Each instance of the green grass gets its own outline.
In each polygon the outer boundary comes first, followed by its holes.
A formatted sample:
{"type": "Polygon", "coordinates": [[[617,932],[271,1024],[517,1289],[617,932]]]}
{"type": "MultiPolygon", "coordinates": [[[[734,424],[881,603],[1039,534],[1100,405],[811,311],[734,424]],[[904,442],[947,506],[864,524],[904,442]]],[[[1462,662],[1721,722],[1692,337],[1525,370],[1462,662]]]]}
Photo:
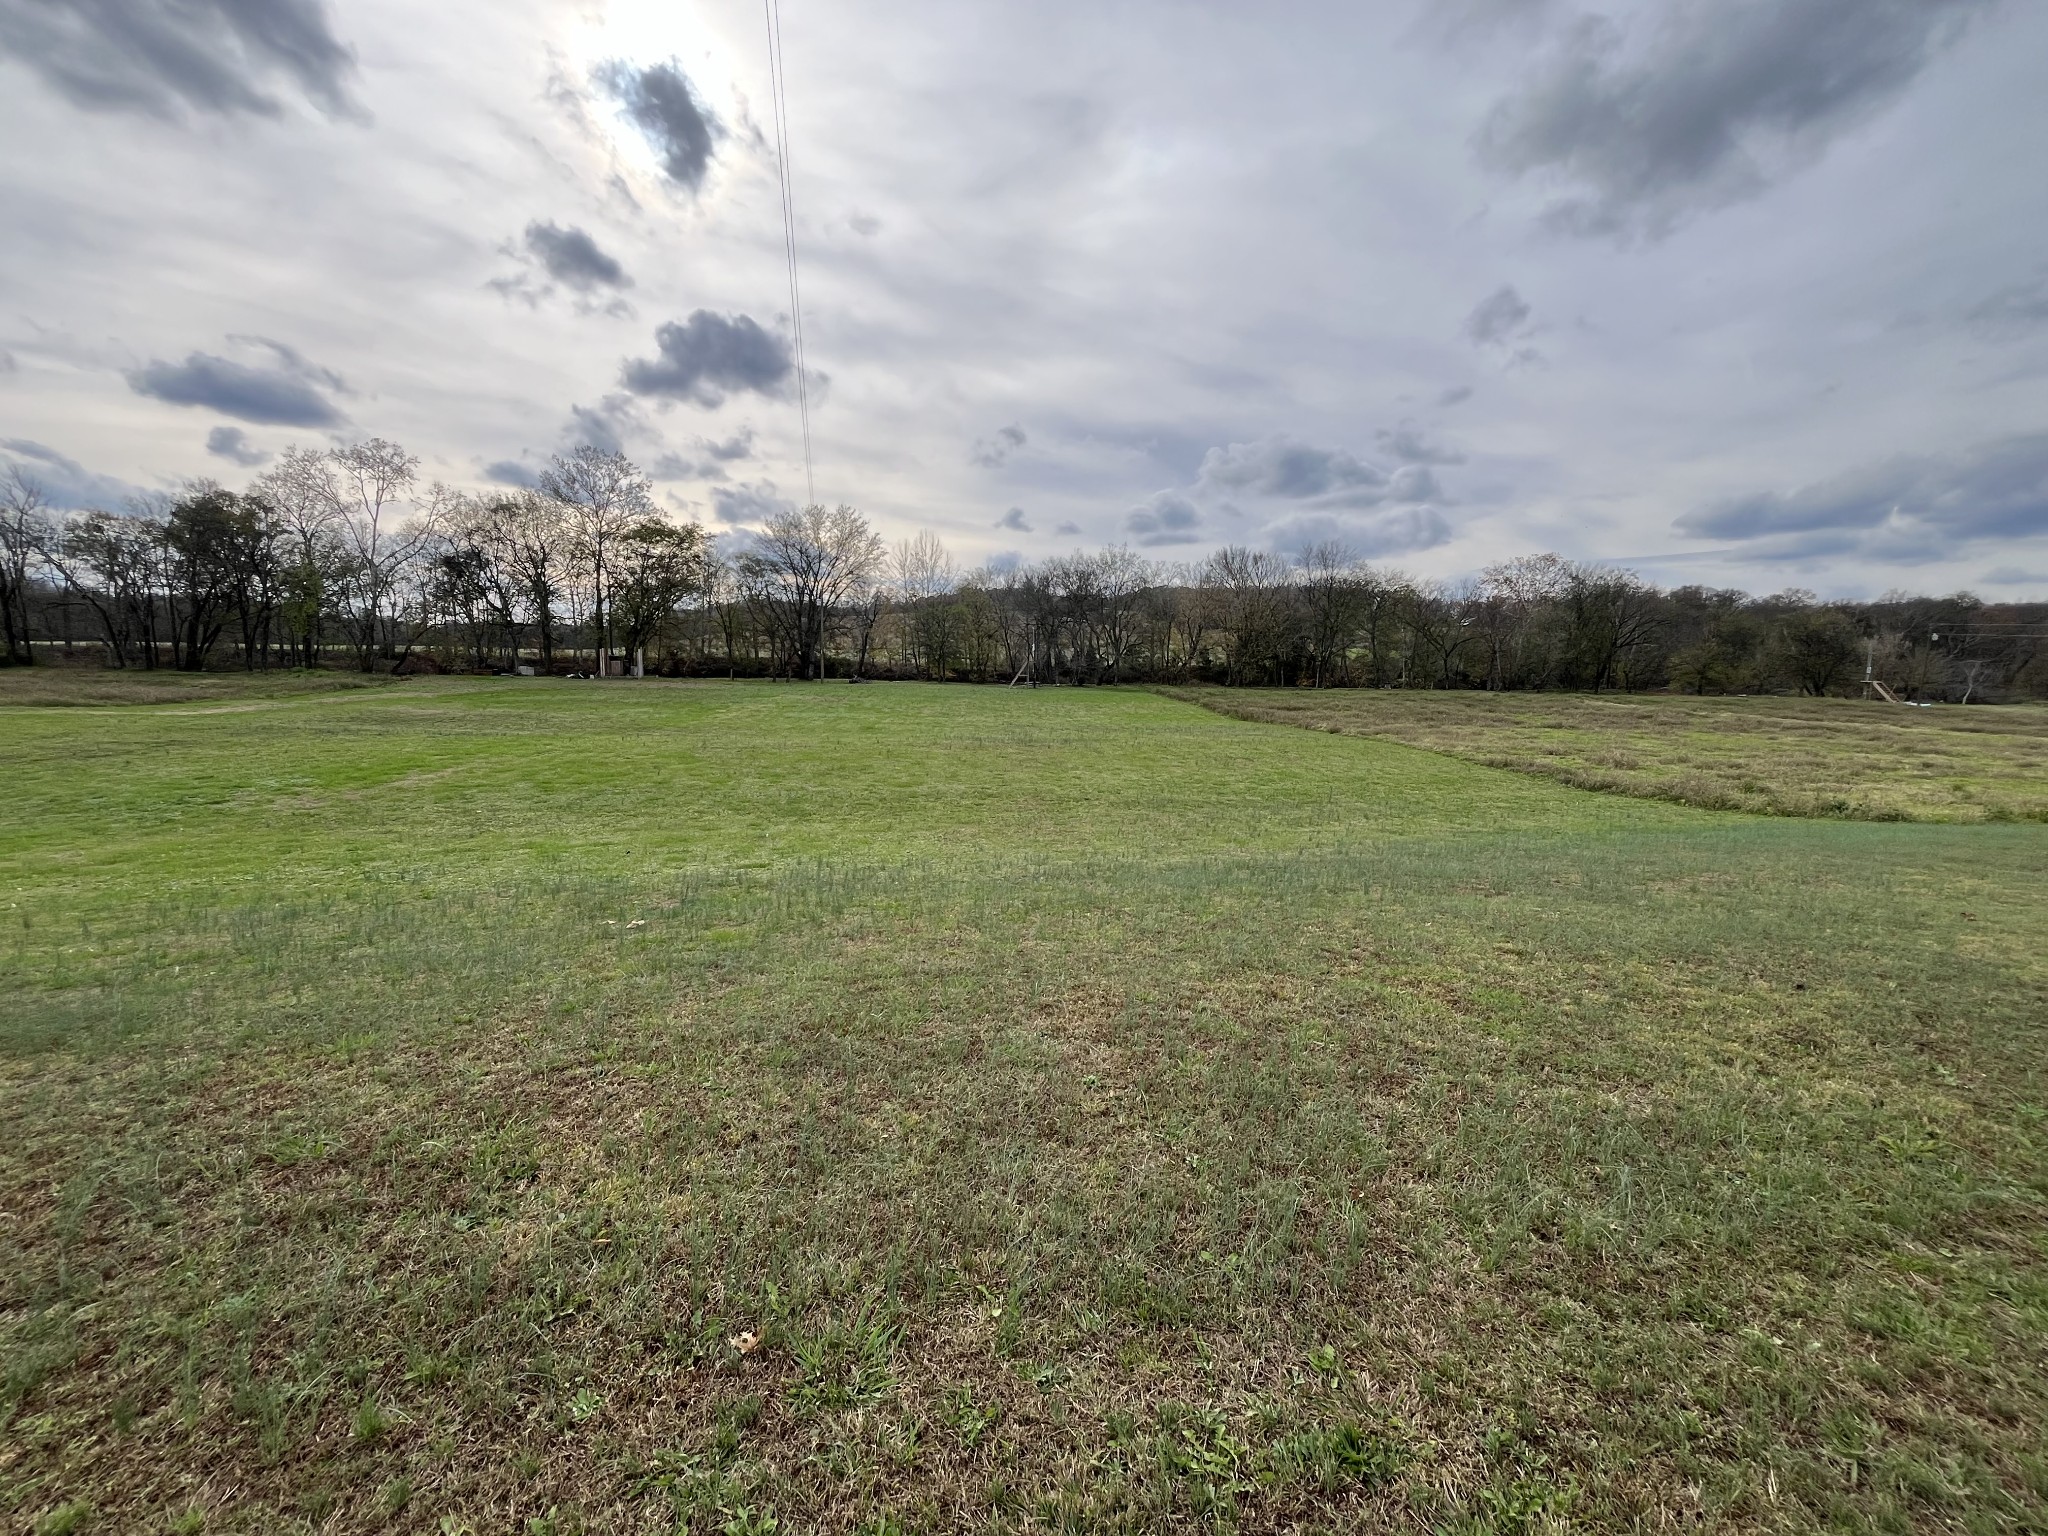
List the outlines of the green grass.
{"type": "Polygon", "coordinates": [[[1176,689],[1169,693],[1234,717],[1399,742],[1580,787],[1713,809],[1806,817],[1947,822],[2048,821],[2048,707],[2037,705],[1913,708],[1872,701],[1825,698],[1350,690],[1307,691],[1176,689]]]}
{"type": "Polygon", "coordinates": [[[2048,1152],[2041,828],[1772,821],[1590,794],[1385,743],[1243,723],[1136,692],[414,680],[382,691],[249,701],[255,709],[18,710],[0,740],[10,793],[0,857],[0,1523],[89,1531],[1349,1530],[2028,1530],[2048,1521],[2048,1152]]]}
{"type": "MultiPolygon", "coordinates": [[[[876,690],[645,683],[630,689],[536,680],[513,683],[419,679],[373,693],[73,715],[25,711],[8,717],[11,761],[24,767],[7,847],[73,859],[83,845],[125,867],[146,845],[170,839],[179,876],[299,868],[314,876],[395,863],[480,879],[484,868],[638,873],[803,859],[989,858],[1142,849],[1148,854],[1328,846],[1330,840],[1420,831],[1593,828],[1617,824],[1612,806],[1427,758],[1254,731],[1143,694],[1010,692],[876,685],[876,690]],[[87,731],[92,763],[74,760],[87,731]]],[[[1676,825],[1659,807],[1622,812],[1633,824],[1676,825]]]]}

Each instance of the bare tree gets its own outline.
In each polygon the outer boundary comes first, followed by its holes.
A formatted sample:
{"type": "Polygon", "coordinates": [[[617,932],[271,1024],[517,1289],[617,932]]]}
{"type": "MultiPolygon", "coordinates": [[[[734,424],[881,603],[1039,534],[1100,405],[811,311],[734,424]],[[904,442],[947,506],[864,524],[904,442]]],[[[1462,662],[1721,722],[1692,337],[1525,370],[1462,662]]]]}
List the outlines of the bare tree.
{"type": "Polygon", "coordinates": [[[1151,563],[1121,544],[1104,549],[1094,557],[1100,606],[1101,647],[1113,684],[1123,682],[1125,668],[1138,642],[1143,599],[1157,577],[1151,563]]]}
{"type": "Polygon", "coordinates": [[[1219,618],[1220,607],[1218,591],[1206,568],[1182,565],[1176,569],[1168,595],[1167,636],[1169,650],[1178,654],[1178,670],[1183,678],[1192,678],[1202,665],[1219,618]]]}
{"type": "Polygon", "coordinates": [[[723,650],[729,679],[736,676],[737,653],[742,636],[747,636],[751,647],[753,635],[749,625],[745,585],[735,563],[714,550],[708,554],[705,572],[705,598],[723,650]]]}
{"type": "Polygon", "coordinates": [[[954,618],[948,598],[954,594],[958,580],[953,558],[935,534],[923,529],[915,537],[899,542],[890,558],[890,574],[894,595],[900,608],[903,649],[914,672],[943,679],[948,669],[953,640],[954,618]]]}
{"type": "Polygon", "coordinates": [[[1045,561],[1038,569],[1044,580],[1044,642],[1055,679],[1063,658],[1076,684],[1100,682],[1104,665],[1102,575],[1093,556],[1077,553],[1073,556],[1045,561]]]}
{"type": "Polygon", "coordinates": [[[504,560],[523,599],[530,621],[534,624],[542,666],[553,666],[559,620],[566,600],[574,537],[565,507],[555,499],[533,490],[496,501],[497,527],[504,560]]]}
{"type": "Polygon", "coordinates": [[[130,516],[93,509],[72,517],[51,552],[51,560],[68,588],[85,602],[99,622],[107,652],[114,666],[125,668],[138,661],[146,668],[156,667],[158,655],[156,643],[157,587],[162,565],[159,546],[162,523],[143,509],[130,516]]]}
{"type": "Polygon", "coordinates": [[[915,537],[900,541],[890,555],[890,573],[900,600],[910,604],[945,595],[953,591],[956,581],[955,563],[944,545],[930,530],[921,530],[915,537]]]}
{"type": "Polygon", "coordinates": [[[1361,628],[1358,636],[1365,655],[1365,685],[1380,688],[1403,676],[1408,662],[1400,644],[1403,622],[1414,593],[1414,581],[1398,572],[1380,573],[1361,567],[1359,594],[1361,628]]]}
{"type": "Polygon", "coordinates": [[[1657,591],[1633,572],[1590,564],[1571,566],[1562,593],[1562,608],[1568,624],[1567,656],[1577,680],[1597,690],[1613,685],[1632,687],[1640,682],[1638,670],[1632,665],[1637,653],[1647,646],[1661,626],[1657,591]]]}
{"type": "Polygon", "coordinates": [[[1324,541],[1307,548],[1296,563],[1303,602],[1303,635],[1314,685],[1319,688],[1349,681],[1351,652],[1358,640],[1369,573],[1354,550],[1337,541],[1324,541]]]}
{"type": "Polygon", "coordinates": [[[288,445],[275,464],[252,482],[251,490],[273,508],[293,555],[285,576],[283,606],[299,664],[311,667],[319,662],[323,638],[321,621],[329,609],[329,587],[342,564],[338,539],[343,501],[333,461],[328,451],[288,445]]]}
{"type": "Polygon", "coordinates": [[[850,592],[844,607],[844,614],[853,644],[854,656],[851,680],[862,682],[876,630],[887,607],[888,589],[884,582],[871,578],[861,582],[850,592]]]}
{"type": "Polygon", "coordinates": [[[610,589],[615,549],[633,527],[657,516],[650,481],[625,455],[584,444],[566,455],[556,455],[540,476],[540,489],[565,509],[573,539],[573,552],[589,581],[592,627],[596,642],[598,676],[610,675],[613,645],[610,589]]]}
{"type": "Polygon", "coordinates": [[[1417,585],[1409,594],[1406,606],[1407,624],[1412,654],[1431,660],[1432,677],[1426,686],[1449,688],[1456,684],[1466,653],[1479,642],[1466,611],[1465,592],[1438,582],[1417,585]]]}
{"type": "Polygon", "coordinates": [[[1537,628],[1569,592],[1574,576],[1572,566],[1558,555],[1546,553],[1515,558],[1486,568],[1467,607],[1477,639],[1487,652],[1485,686],[1491,690],[1507,689],[1531,681],[1532,670],[1544,681],[1552,668],[1537,657],[1537,628]]]}
{"type": "Polygon", "coordinates": [[[394,653],[401,577],[407,564],[419,553],[433,532],[432,515],[401,518],[399,508],[409,505],[417,481],[418,459],[393,443],[378,438],[332,450],[326,455],[328,472],[323,487],[319,476],[308,473],[303,484],[310,493],[328,495],[347,561],[343,588],[361,670],[370,671],[379,655],[394,653]]]}
{"type": "Polygon", "coordinates": [[[1214,553],[1209,562],[1209,579],[1224,603],[1222,625],[1227,681],[1241,686],[1256,672],[1276,665],[1291,638],[1287,562],[1278,555],[1231,545],[1214,553]]]}
{"type": "Polygon", "coordinates": [[[879,577],[887,552],[883,541],[853,507],[813,505],[771,517],[753,547],[741,558],[740,566],[751,604],[779,637],[784,658],[795,676],[823,678],[828,628],[847,603],[879,577]]]}
{"type": "Polygon", "coordinates": [[[474,665],[486,666],[495,645],[506,667],[517,667],[527,626],[539,623],[522,564],[521,532],[523,503],[534,500],[551,509],[553,504],[529,491],[511,495],[455,498],[446,506],[433,560],[435,608],[465,628],[474,665]]]}
{"type": "Polygon", "coordinates": [[[1000,669],[1004,652],[1004,633],[999,605],[985,580],[971,577],[961,583],[954,604],[958,618],[957,633],[961,663],[969,676],[978,681],[988,681],[995,677],[1000,669]]]}
{"type": "Polygon", "coordinates": [[[4,629],[6,663],[27,666],[35,661],[30,635],[29,597],[31,572],[49,557],[55,530],[47,512],[47,498],[41,486],[13,465],[0,480],[0,629],[4,629]]]}

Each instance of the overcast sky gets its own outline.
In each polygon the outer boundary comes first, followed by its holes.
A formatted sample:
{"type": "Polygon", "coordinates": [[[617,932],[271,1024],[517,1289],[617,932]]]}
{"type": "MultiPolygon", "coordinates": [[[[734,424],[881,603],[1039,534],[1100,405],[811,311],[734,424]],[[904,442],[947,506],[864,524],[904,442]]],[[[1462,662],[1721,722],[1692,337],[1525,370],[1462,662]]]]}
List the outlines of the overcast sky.
{"type": "MultiPolygon", "coordinates": [[[[893,537],[929,526],[966,561],[1125,541],[1163,559],[1340,537],[1379,562],[1442,578],[1542,548],[1624,563],[1658,580],[1860,595],[1895,587],[2048,598],[2048,6],[2029,0],[1474,0],[1375,4],[782,0],[818,500],[854,502],[893,537]]],[[[571,443],[619,445],[654,472],[672,506],[722,529],[805,495],[762,16],[755,0],[0,0],[0,449],[74,506],[207,475],[238,485],[287,444],[392,437],[450,484],[516,483],[571,443]]]]}

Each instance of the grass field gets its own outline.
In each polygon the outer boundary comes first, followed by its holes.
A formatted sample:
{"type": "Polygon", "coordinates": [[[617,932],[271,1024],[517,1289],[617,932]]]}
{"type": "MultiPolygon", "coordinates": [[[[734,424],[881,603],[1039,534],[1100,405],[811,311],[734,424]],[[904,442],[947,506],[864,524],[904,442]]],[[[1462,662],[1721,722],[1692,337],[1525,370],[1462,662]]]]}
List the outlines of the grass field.
{"type": "Polygon", "coordinates": [[[1272,691],[1200,689],[1168,692],[1238,718],[1392,740],[1585,788],[1715,809],[1779,815],[1947,822],[2048,821],[2048,705],[1909,708],[1879,702],[1826,698],[1350,690],[1272,691]]]}
{"type": "Polygon", "coordinates": [[[0,722],[0,1528],[42,1532],[612,1532],[1862,1530],[2048,1530],[2047,827],[1766,819],[1584,791],[1386,742],[1237,721],[1153,694],[1109,691],[417,679],[375,690],[95,709],[16,708],[0,722]]]}

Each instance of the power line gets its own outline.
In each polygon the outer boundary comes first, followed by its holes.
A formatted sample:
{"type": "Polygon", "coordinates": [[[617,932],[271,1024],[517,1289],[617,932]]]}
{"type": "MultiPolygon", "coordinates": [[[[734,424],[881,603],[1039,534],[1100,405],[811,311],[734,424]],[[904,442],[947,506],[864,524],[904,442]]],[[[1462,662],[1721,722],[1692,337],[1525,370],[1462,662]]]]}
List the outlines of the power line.
{"type": "Polygon", "coordinates": [[[764,0],[764,19],[768,38],[772,113],[775,125],[778,171],[785,236],[785,249],[807,489],[807,505],[816,503],[803,326],[795,235],[793,194],[788,149],[789,139],[779,9],[779,0],[764,0]]]}

